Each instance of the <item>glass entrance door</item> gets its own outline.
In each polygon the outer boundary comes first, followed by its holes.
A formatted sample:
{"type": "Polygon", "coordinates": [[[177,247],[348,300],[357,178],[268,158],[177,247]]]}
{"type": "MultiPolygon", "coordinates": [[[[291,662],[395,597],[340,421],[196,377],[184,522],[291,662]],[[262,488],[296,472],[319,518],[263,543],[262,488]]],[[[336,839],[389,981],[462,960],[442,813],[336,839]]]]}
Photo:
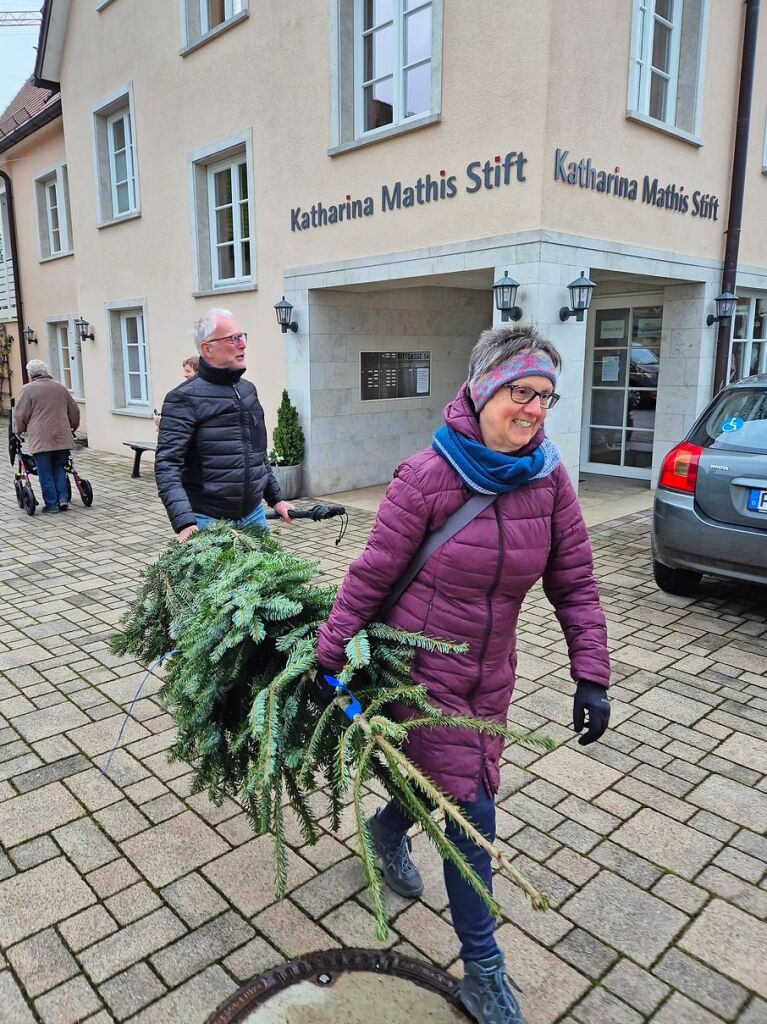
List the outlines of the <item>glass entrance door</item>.
{"type": "Polygon", "coordinates": [[[624,305],[594,310],[589,364],[590,368],[584,422],[582,467],[585,471],[650,479],[651,469],[660,353],[663,305],[649,303],[641,306],[624,305]]]}

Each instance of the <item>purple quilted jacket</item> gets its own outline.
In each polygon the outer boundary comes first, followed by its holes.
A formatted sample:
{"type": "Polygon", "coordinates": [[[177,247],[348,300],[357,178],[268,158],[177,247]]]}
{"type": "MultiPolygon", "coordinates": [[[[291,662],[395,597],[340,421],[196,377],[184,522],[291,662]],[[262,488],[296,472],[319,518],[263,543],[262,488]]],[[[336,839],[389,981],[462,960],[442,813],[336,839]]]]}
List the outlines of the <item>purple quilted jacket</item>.
{"type": "MultiPolygon", "coordinates": [[[[590,543],[575,492],[561,464],[551,474],[498,497],[490,506],[433,554],[386,618],[397,627],[457,641],[468,641],[471,650],[463,656],[418,651],[411,675],[426,687],[432,703],[451,714],[467,714],[505,723],[515,678],[517,620],[523,599],[540,578],[566,637],[573,680],[586,679],[608,687],[610,674],[605,622],[593,573],[590,543]]],[[[429,447],[401,463],[387,491],[365,549],[350,566],[327,623],[318,631],[318,660],[324,667],[336,671],[345,663],[344,642],[372,619],[426,536],[441,526],[471,495],[449,464],[429,447]]],[[[460,801],[477,800],[480,778],[492,793],[497,792],[503,740],[457,729],[414,729],[403,750],[445,791],[460,801]]],[[[481,442],[477,418],[463,388],[444,411],[446,422],[457,431],[481,442]]],[[[541,444],[543,428],[523,452],[541,444]]]]}

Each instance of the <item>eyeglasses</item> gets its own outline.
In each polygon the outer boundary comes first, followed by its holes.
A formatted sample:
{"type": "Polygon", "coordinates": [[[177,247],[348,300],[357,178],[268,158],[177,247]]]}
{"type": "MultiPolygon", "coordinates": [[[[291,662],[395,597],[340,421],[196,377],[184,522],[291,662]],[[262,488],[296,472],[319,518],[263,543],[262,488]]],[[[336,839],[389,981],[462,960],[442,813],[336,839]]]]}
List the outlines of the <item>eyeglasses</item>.
{"type": "Polygon", "coordinates": [[[247,345],[248,336],[246,332],[243,332],[217,338],[212,338],[206,339],[206,343],[211,343],[215,341],[222,341],[232,346],[236,346],[240,344],[247,345]]]}
{"type": "Polygon", "coordinates": [[[552,392],[539,392],[528,386],[511,384],[505,385],[509,393],[512,401],[520,405],[526,405],[536,397],[540,400],[540,404],[543,409],[553,408],[560,399],[560,395],[552,392]]]}

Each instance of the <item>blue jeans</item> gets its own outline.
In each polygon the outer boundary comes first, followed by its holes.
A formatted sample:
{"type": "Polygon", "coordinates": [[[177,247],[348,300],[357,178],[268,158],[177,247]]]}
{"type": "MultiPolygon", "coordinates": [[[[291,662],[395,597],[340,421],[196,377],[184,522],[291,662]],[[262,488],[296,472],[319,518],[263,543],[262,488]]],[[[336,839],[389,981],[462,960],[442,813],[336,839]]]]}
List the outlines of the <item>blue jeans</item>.
{"type": "Polygon", "coordinates": [[[34,453],[34,458],[45,508],[52,510],[57,509],[58,505],[67,503],[69,499],[65,467],[69,454],[69,449],[34,453]]]}
{"type": "MultiPolygon", "coordinates": [[[[446,860],[443,869],[454,929],[461,943],[460,957],[464,960],[482,960],[497,954],[500,950],[494,938],[495,921],[479,895],[462,879],[457,869],[446,860]]],[[[496,829],[495,801],[481,782],[478,798],[475,802],[457,802],[462,811],[490,842],[494,842],[496,829]]],[[[445,834],[464,855],[492,893],[492,866],[490,856],[471,841],[448,819],[445,834]]],[[[391,801],[380,814],[380,820],[389,830],[403,834],[412,826],[412,820],[396,801],[391,801]]]]}
{"type": "MultiPolygon", "coordinates": [[[[267,529],[267,523],[263,504],[259,503],[255,508],[244,517],[239,520],[232,521],[232,525],[239,528],[257,526],[263,529],[267,529]]],[[[197,521],[197,525],[199,529],[204,529],[212,525],[222,521],[222,519],[213,517],[198,513],[195,513],[197,521]]]]}

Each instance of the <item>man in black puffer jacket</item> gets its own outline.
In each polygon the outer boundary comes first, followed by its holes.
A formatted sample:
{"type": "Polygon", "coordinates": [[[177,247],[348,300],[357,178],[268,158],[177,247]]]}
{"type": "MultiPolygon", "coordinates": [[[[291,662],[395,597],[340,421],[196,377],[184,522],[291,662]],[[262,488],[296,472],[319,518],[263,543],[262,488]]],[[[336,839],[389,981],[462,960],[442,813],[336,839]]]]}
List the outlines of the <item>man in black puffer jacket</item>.
{"type": "Polygon", "coordinates": [[[253,384],[243,379],[247,337],[228,310],[212,309],[194,326],[194,338],[201,356],[197,374],[167,394],[161,412],[155,468],[158,490],[174,530],[182,543],[195,531],[223,518],[243,526],[266,525],[262,500],[266,500],[285,522],[290,522],[289,511],[294,505],[284,500],[267,458],[267,439],[263,410],[253,384]]]}

